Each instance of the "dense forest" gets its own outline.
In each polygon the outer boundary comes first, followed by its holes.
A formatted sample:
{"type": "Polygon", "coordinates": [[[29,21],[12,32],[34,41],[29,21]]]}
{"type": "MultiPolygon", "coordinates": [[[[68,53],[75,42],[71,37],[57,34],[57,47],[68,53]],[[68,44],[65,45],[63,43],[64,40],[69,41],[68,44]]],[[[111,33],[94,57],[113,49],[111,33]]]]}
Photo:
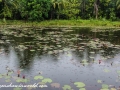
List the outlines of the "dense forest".
{"type": "Polygon", "coordinates": [[[120,20],[120,0],[0,0],[0,18],[4,20],[8,19],[11,20],[21,20],[38,21],[46,20],[57,19],[103,19],[116,20],[120,20]]]}

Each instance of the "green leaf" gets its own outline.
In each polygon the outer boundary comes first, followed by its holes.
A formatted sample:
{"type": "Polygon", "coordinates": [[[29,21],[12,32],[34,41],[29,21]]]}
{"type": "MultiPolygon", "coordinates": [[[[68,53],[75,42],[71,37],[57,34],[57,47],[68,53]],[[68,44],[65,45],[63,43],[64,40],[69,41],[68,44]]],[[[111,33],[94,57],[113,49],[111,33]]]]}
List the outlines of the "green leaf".
{"type": "Polygon", "coordinates": [[[32,49],[29,51],[33,52],[36,50],[32,49]]]}
{"type": "Polygon", "coordinates": [[[71,86],[69,85],[65,85],[61,88],[63,88],[63,90],[71,90],[71,86]]]}
{"type": "Polygon", "coordinates": [[[28,79],[19,78],[15,81],[18,82],[25,82],[25,83],[29,81],[28,79]]]}
{"type": "Polygon", "coordinates": [[[76,82],[73,84],[77,86],[76,87],[80,88],[85,87],[85,84],[82,82],[76,82]]]}
{"type": "Polygon", "coordinates": [[[87,90],[85,88],[81,88],[78,90],[87,90]]]}
{"type": "Polygon", "coordinates": [[[22,88],[16,87],[14,88],[12,89],[14,90],[22,90],[22,88]]]}
{"type": "Polygon", "coordinates": [[[102,84],[102,89],[108,89],[109,86],[106,84],[102,84]]]}
{"type": "Polygon", "coordinates": [[[9,79],[4,81],[9,82],[12,80],[9,79]]]}
{"type": "Polygon", "coordinates": [[[102,81],[100,80],[98,80],[97,83],[102,83],[102,81]]]}
{"type": "Polygon", "coordinates": [[[53,81],[49,78],[46,78],[41,81],[44,83],[48,83],[46,82],[50,83],[53,81]]]}
{"type": "Polygon", "coordinates": [[[117,70],[117,73],[120,74],[120,70],[117,70]]]}
{"type": "Polygon", "coordinates": [[[35,80],[42,79],[43,79],[43,76],[37,75],[39,76],[35,76],[34,78],[35,80]]]}
{"type": "Polygon", "coordinates": [[[104,69],[104,72],[110,72],[110,70],[106,69],[104,69]]]}
{"type": "Polygon", "coordinates": [[[0,73],[0,78],[2,78],[3,77],[0,73]]]}

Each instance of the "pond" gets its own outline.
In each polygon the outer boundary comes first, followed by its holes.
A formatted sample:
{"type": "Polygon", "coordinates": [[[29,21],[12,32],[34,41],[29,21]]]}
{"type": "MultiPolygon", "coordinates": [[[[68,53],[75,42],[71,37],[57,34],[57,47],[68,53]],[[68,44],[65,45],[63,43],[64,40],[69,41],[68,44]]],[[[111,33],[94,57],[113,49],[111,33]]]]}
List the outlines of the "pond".
{"type": "Polygon", "coordinates": [[[97,29],[91,30],[91,28],[79,27],[69,28],[63,27],[55,28],[45,27],[37,28],[31,27],[15,28],[9,27],[5,27],[0,29],[0,82],[0,90],[41,90],[39,89],[46,90],[120,90],[120,30],[114,29],[97,29]],[[1,85],[11,85],[9,84],[16,85],[24,85],[22,86],[28,85],[39,84],[40,87],[11,87],[5,87],[1,85]]]}

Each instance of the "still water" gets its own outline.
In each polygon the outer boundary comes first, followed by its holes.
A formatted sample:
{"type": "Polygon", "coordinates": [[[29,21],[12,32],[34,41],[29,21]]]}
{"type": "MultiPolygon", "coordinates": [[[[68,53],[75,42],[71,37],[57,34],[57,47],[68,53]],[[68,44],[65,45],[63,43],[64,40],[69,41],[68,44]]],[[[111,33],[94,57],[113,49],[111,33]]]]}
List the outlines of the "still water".
{"type": "Polygon", "coordinates": [[[34,89],[26,88],[1,88],[0,90],[37,90],[41,89],[46,90],[110,90],[115,89],[119,90],[120,84],[120,30],[100,30],[94,29],[96,30],[92,30],[89,28],[37,28],[27,27],[25,28],[20,28],[16,29],[10,28],[2,28],[0,31],[0,85],[8,85],[11,83],[14,85],[25,84],[23,85],[28,85],[36,83],[43,83],[47,85],[47,87],[41,88],[32,88],[34,89]],[[18,81],[18,78],[22,78],[24,77],[29,81],[23,82],[18,81]],[[81,82],[86,85],[79,85],[79,87],[76,87],[75,82],[81,82]],[[35,76],[39,75],[43,78],[36,80],[35,81],[35,76]],[[18,71],[20,71],[20,77],[16,77],[18,76],[18,71]],[[44,81],[44,79],[46,79],[49,81],[44,81]],[[50,80],[47,79],[49,78],[50,80]],[[65,86],[68,85],[67,87],[65,86]]]}

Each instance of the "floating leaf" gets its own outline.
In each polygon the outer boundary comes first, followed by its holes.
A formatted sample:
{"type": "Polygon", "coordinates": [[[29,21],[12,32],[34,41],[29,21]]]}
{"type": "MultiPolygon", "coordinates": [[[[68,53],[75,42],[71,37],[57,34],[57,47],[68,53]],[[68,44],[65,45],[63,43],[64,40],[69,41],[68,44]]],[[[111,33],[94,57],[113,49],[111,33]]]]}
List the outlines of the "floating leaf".
{"type": "Polygon", "coordinates": [[[2,78],[3,77],[0,73],[0,78],[2,78]]]}
{"type": "Polygon", "coordinates": [[[27,79],[19,78],[15,81],[18,82],[28,82],[30,80],[27,79]]]}
{"type": "Polygon", "coordinates": [[[118,90],[116,88],[112,88],[109,90],[118,90]]]}
{"type": "Polygon", "coordinates": [[[40,85],[45,85],[45,83],[43,82],[39,82],[40,85]]]}
{"type": "Polygon", "coordinates": [[[53,81],[49,78],[46,78],[42,80],[42,82],[47,83],[47,82],[50,83],[53,81]]]}
{"type": "Polygon", "coordinates": [[[104,69],[104,72],[110,72],[110,70],[106,69],[104,69]]]}
{"type": "Polygon", "coordinates": [[[36,50],[32,49],[29,51],[33,52],[36,50]]]}
{"type": "Polygon", "coordinates": [[[34,78],[35,80],[42,79],[43,79],[43,76],[37,75],[39,76],[35,76],[34,78]]]}
{"type": "Polygon", "coordinates": [[[117,70],[117,73],[120,74],[120,70],[117,70]]]}
{"type": "Polygon", "coordinates": [[[10,76],[5,76],[6,79],[10,79],[12,77],[10,76]]]}
{"type": "Polygon", "coordinates": [[[23,71],[25,69],[20,69],[20,71],[23,71]]]}
{"type": "Polygon", "coordinates": [[[87,90],[85,88],[81,88],[78,90],[87,90]]]}
{"type": "Polygon", "coordinates": [[[64,86],[63,88],[62,86],[63,90],[71,90],[71,86],[67,85],[64,85],[64,86]]]}
{"type": "Polygon", "coordinates": [[[9,79],[4,81],[9,82],[12,80],[9,79]]]}
{"type": "Polygon", "coordinates": [[[100,80],[98,80],[97,83],[102,83],[102,81],[100,80]]]}
{"type": "Polygon", "coordinates": [[[49,51],[48,54],[53,54],[53,51],[49,51]]]}
{"type": "Polygon", "coordinates": [[[96,52],[90,52],[88,53],[94,54],[96,52]]]}
{"type": "Polygon", "coordinates": [[[52,82],[51,87],[60,88],[60,84],[58,83],[53,83],[52,82]]]}
{"type": "Polygon", "coordinates": [[[76,82],[73,84],[77,86],[75,87],[81,88],[85,86],[86,85],[82,82],[76,82]]]}
{"type": "Polygon", "coordinates": [[[102,88],[104,89],[108,89],[109,86],[106,84],[102,84],[102,88]]]}
{"type": "Polygon", "coordinates": [[[13,72],[8,72],[8,76],[9,75],[13,74],[13,72]]]}
{"type": "Polygon", "coordinates": [[[22,88],[16,87],[14,88],[12,89],[14,90],[22,90],[22,88]]]}

